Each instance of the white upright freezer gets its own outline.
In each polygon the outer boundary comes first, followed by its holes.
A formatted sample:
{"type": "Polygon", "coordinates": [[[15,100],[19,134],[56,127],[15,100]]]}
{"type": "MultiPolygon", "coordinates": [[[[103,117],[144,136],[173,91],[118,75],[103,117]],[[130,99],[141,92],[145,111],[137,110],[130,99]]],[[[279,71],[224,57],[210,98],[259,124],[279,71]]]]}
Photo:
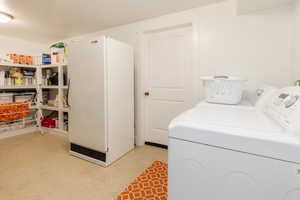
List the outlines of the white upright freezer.
{"type": "Polygon", "coordinates": [[[105,36],[95,38],[83,39],[76,41],[72,41],[69,45],[69,58],[70,90],[69,99],[71,108],[69,113],[70,153],[73,155],[104,166],[107,166],[134,148],[134,71],[133,50],[129,45],[105,36]]]}

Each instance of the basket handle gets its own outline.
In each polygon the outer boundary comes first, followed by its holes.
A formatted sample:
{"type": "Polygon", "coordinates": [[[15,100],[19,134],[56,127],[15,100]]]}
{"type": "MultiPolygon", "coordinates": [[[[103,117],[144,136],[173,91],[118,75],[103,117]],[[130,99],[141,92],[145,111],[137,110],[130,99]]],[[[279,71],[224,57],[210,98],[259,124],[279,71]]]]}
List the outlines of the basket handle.
{"type": "Polygon", "coordinates": [[[214,79],[229,79],[229,77],[227,76],[222,75],[224,76],[214,76],[214,79]]]}

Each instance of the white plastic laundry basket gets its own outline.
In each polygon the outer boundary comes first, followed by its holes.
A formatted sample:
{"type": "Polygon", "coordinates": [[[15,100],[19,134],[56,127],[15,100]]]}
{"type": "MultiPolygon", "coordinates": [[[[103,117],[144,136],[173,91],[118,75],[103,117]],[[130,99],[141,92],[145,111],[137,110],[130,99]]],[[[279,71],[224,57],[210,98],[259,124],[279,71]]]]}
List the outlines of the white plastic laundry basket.
{"type": "Polygon", "coordinates": [[[240,103],[242,98],[243,90],[244,89],[246,80],[237,77],[219,76],[214,76],[212,77],[202,77],[201,80],[203,80],[205,90],[206,100],[207,102],[211,103],[226,104],[235,105],[240,103]]]}

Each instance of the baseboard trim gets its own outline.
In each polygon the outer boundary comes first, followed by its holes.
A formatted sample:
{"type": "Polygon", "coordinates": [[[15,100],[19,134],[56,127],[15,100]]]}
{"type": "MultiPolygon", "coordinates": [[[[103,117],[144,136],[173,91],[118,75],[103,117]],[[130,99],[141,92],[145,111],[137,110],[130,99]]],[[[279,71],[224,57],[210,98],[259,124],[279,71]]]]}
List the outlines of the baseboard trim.
{"type": "Polygon", "coordinates": [[[153,146],[165,149],[168,149],[168,146],[166,145],[156,143],[150,142],[145,142],[146,145],[153,146]]]}

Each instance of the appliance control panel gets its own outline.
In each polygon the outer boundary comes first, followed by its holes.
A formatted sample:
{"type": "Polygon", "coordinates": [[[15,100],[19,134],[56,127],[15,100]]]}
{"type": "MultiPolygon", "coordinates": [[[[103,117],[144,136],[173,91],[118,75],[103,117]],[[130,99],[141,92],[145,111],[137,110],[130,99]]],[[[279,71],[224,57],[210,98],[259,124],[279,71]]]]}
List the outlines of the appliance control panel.
{"type": "Polygon", "coordinates": [[[300,87],[289,87],[277,91],[269,100],[267,104],[265,105],[264,110],[264,111],[267,115],[278,123],[289,132],[293,132],[300,133],[300,87]]]}
{"type": "Polygon", "coordinates": [[[272,97],[274,93],[280,89],[274,87],[265,85],[265,86],[258,88],[256,91],[254,99],[255,101],[255,106],[259,109],[263,108],[265,104],[267,104],[269,100],[270,102],[270,97],[272,97]]]}

